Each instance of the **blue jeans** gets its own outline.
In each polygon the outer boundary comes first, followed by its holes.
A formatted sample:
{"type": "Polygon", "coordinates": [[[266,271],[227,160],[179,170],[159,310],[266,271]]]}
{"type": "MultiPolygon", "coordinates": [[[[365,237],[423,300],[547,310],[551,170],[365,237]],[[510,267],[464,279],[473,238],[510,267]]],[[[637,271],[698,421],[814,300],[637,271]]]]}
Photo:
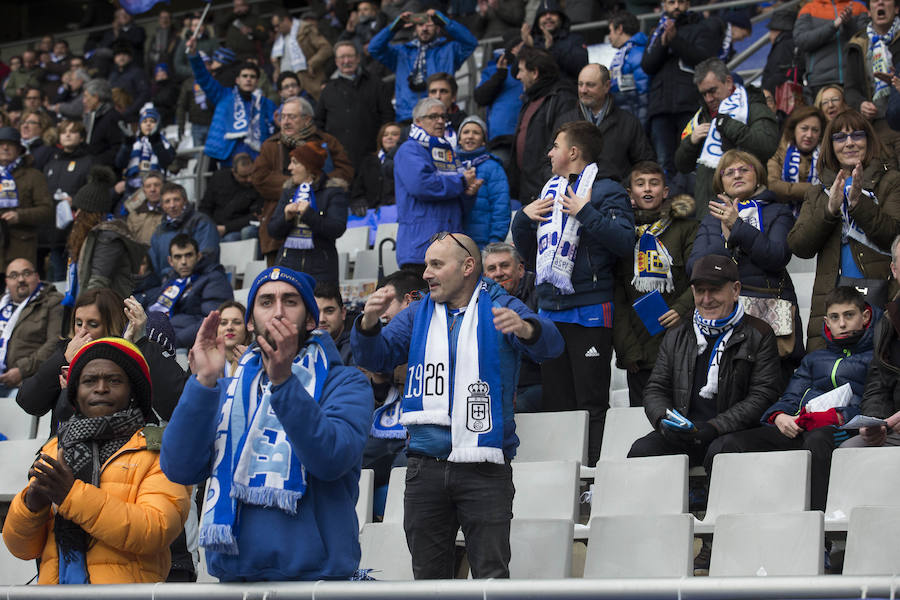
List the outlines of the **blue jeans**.
{"type": "Polygon", "coordinates": [[[466,550],[473,578],[509,578],[510,543],[509,538],[512,503],[515,491],[512,481],[512,470],[508,461],[502,465],[491,463],[454,463],[414,454],[408,458],[404,504],[404,526],[415,579],[452,579],[454,575],[455,541],[460,526],[466,539],[466,550]]]}
{"type": "Polygon", "coordinates": [[[228,232],[221,237],[221,242],[230,242],[251,239],[255,239],[258,235],[259,228],[257,226],[249,225],[244,227],[239,231],[228,232]]]}

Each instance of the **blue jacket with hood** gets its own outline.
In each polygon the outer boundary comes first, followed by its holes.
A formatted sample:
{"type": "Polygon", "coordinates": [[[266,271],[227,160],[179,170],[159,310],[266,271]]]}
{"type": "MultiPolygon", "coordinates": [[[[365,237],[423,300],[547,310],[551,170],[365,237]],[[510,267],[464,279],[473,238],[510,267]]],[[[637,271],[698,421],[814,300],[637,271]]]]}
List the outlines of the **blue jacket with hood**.
{"type": "MultiPolygon", "coordinates": [[[[498,346],[500,354],[504,432],[503,451],[507,459],[512,459],[515,455],[519,440],[515,433],[514,408],[514,398],[518,376],[520,357],[523,352],[537,363],[560,355],[564,348],[563,339],[552,322],[536,314],[518,299],[510,295],[496,282],[483,277],[487,285],[494,306],[510,308],[538,329],[535,340],[526,342],[511,334],[495,333],[501,340],[498,346]]],[[[392,372],[395,367],[407,362],[415,317],[425,302],[413,302],[383,327],[379,323],[373,332],[362,333],[359,328],[360,320],[355,323],[350,337],[356,364],[365,369],[380,373],[392,372]]],[[[451,451],[451,433],[449,427],[434,425],[408,425],[410,439],[407,451],[445,459],[451,451]]],[[[459,327],[450,327],[450,362],[455,363],[459,327]]],[[[452,317],[448,317],[448,322],[452,322],[452,317]]]]}
{"type": "MultiPolygon", "coordinates": [[[[476,176],[484,182],[479,189],[473,206],[465,212],[463,230],[468,235],[482,248],[489,243],[505,241],[508,232],[511,212],[508,181],[501,160],[490,154],[490,157],[476,167],[476,176]]],[[[483,147],[471,152],[459,152],[460,160],[471,160],[487,152],[483,147]]]]}
{"type": "Polygon", "coordinates": [[[861,338],[852,346],[844,347],[835,342],[828,327],[823,322],[823,337],[826,341],[826,348],[808,353],[802,360],[800,365],[794,372],[784,393],[762,416],[761,422],[765,424],[778,413],[785,413],[795,417],[809,401],[827,392],[849,383],[854,394],[849,406],[838,410],[847,421],[860,413],[860,406],[867,378],[868,368],[873,356],[874,344],[874,324],[880,320],[882,313],[881,309],[868,305],[872,312],[870,320],[861,338]]]}
{"type": "MultiPolygon", "coordinates": [[[[338,351],[328,334],[316,333],[323,344],[330,365],[320,403],[316,403],[294,376],[272,389],[271,405],[286,433],[293,451],[305,467],[308,487],[293,517],[282,510],[241,503],[238,508],[239,526],[237,556],[207,550],[206,557],[209,573],[223,581],[348,580],[358,567],[360,557],[359,532],[355,509],[363,450],[371,423],[374,402],[371,386],[359,369],[342,365],[338,351]]],[[[220,379],[214,388],[206,387],[191,375],[164,433],[160,457],[161,468],[170,480],[187,485],[200,483],[210,476],[215,455],[214,446],[215,432],[229,379],[220,379]]]]}

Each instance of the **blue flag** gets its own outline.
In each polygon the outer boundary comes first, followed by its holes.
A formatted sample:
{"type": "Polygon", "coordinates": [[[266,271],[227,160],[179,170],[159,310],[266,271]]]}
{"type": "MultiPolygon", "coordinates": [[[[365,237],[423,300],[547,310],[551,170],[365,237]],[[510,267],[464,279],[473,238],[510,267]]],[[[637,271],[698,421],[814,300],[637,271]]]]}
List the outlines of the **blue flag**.
{"type": "Polygon", "coordinates": [[[132,15],[144,13],[150,10],[155,5],[160,2],[165,2],[168,4],[171,0],[120,0],[119,5],[127,12],[132,15]]]}

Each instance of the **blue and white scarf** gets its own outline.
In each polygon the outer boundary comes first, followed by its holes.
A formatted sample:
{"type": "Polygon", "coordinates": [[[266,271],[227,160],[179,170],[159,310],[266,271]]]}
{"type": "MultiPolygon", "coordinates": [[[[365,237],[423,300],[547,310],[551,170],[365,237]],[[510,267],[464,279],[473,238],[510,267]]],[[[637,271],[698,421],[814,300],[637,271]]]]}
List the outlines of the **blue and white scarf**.
{"type": "Polygon", "coordinates": [[[392,385],[389,390],[388,395],[381,407],[377,408],[374,412],[372,426],[370,432],[370,437],[381,439],[405,439],[407,434],[406,428],[401,424],[400,420],[402,412],[402,399],[396,386],[392,385]]]}
{"type": "MultiPolygon", "coordinates": [[[[880,37],[875,31],[871,22],[867,25],[866,32],[869,41],[867,57],[870,73],[891,73],[893,69],[892,55],[889,46],[900,30],[900,17],[895,17],[888,32],[880,37]]],[[[877,100],[888,95],[891,88],[890,84],[872,76],[874,87],[873,100],[877,100]]]]}
{"type": "MultiPolygon", "coordinates": [[[[744,124],[748,121],[749,104],[746,90],[741,84],[735,84],[735,89],[729,97],[721,101],[717,115],[713,117],[699,157],[697,163],[715,170],[724,152],[722,137],[716,126],[717,116],[728,116],[744,124]]],[[[699,117],[702,110],[700,108],[692,120],[699,122],[699,117]]],[[[693,126],[689,123],[689,127],[693,126]]]]}
{"type": "Polygon", "coordinates": [[[76,260],[69,256],[67,264],[66,288],[64,298],[61,303],[64,307],[74,307],[78,292],[77,259],[76,260]]]}
{"type": "Polygon", "coordinates": [[[17,188],[13,173],[22,161],[23,157],[19,156],[8,165],[4,167],[0,165],[0,209],[16,208],[19,206],[17,188]]]}
{"type": "Polygon", "coordinates": [[[455,150],[458,146],[458,134],[453,127],[451,123],[448,120],[445,126],[444,137],[451,145],[455,150]]]}
{"type": "Polygon", "coordinates": [[[417,86],[424,86],[427,78],[427,58],[426,54],[429,49],[437,44],[436,38],[424,44],[418,38],[414,38],[410,43],[413,47],[418,48],[411,71],[411,84],[417,86]]]}
{"type": "Polygon", "coordinates": [[[661,35],[665,28],[666,24],[670,18],[664,15],[660,19],[656,28],[652,34],[649,41],[647,45],[647,51],[652,47],[655,40],[661,35]]]}
{"type": "MultiPolygon", "coordinates": [[[[787,148],[784,161],[782,176],[782,181],[794,183],[800,182],[800,167],[802,155],[798,148],[794,144],[790,144],[787,148]]],[[[811,158],[809,171],[806,177],[805,181],[809,183],[816,184],[820,183],[817,170],[817,164],[820,152],[818,145],[813,151],[811,158]]]]}
{"type": "MultiPolygon", "coordinates": [[[[554,201],[550,220],[539,223],[537,231],[538,254],[536,261],[536,285],[548,281],[563,294],[573,294],[574,290],[571,279],[580,238],[581,224],[574,215],[568,215],[562,212],[562,201],[569,187],[568,179],[561,176],[554,176],[545,185],[539,198],[553,197],[554,201]]],[[[595,163],[588,164],[579,176],[575,186],[575,195],[581,197],[591,195],[594,181],[599,170],[595,163]]]]}
{"type": "MultiPolygon", "coordinates": [[[[209,480],[200,525],[200,545],[208,550],[233,555],[238,554],[239,523],[237,517],[238,502],[277,509],[294,516],[299,509],[298,505],[307,489],[306,470],[295,453],[271,404],[271,385],[262,367],[261,349],[254,345],[244,353],[226,391],[217,426],[214,445],[215,455],[212,475],[209,480]]],[[[315,402],[320,403],[330,364],[320,338],[322,331],[314,331],[292,365],[292,375],[315,402]]]]}
{"type": "Polygon", "coordinates": [[[169,316],[172,309],[186,290],[190,288],[191,284],[196,280],[197,276],[193,275],[183,278],[176,278],[165,288],[153,305],[148,308],[148,312],[160,312],[169,316]]]}
{"type": "Polygon", "coordinates": [[[631,282],[637,291],[646,293],[656,290],[663,292],[669,292],[674,290],[674,283],[672,273],[673,259],[659,238],[672,222],[672,218],[667,216],[653,223],[649,223],[637,226],[636,231],[638,238],[634,252],[634,276],[631,282]]]}
{"type": "MultiPolygon", "coordinates": [[[[142,135],[136,139],[132,146],[128,163],[126,168],[125,175],[126,182],[130,190],[136,190],[141,188],[142,184],[142,175],[152,171],[160,171],[159,159],[153,150],[149,137],[142,135]]],[[[164,134],[160,132],[160,136],[161,142],[164,148],[171,149],[171,145],[166,138],[164,134]]]]}
{"type": "Polygon", "coordinates": [[[9,340],[24,309],[41,291],[43,284],[39,283],[35,290],[29,295],[27,299],[17,305],[13,305],[8,289],[0,300],[0,374],[5,373],[7,369],[6,360],[8,349],[9,340]]]}
{"type": "Polygon", "coordinates": [[[459,155],[461,167],[462,169],[466,170],[470,168],[476,168],[488,160],[492,158],[492,155],[485,150],[487,149],[483,146],[469,152],[460,152],[459,155]]]}
{"type": "Polygon", "coordinates": [[[626,58],[634,43],[632,39],[630,39],[617,50],[610,63],[609,68],[612,93],[630,91],[636,89],[635,82],[633,74],[623,75],[623,69],[626,58]]]}
{"type": "Polygon", "coordinates": [[[762,206],[759,201],[752,199],[737,202],[738,215],[741,221],[753,227],[759,231],[764,233],[764,228],[762,214],[762,206]]]}
{"type": "Polygon", "coordinates": [[[733,333],[734,327],[740,323],[744,316],[744,308],[740,302],[736,302],[735,307],[731,314],[722,319],[716,320],[703,319],[695,308],[693,318],[693,326],[698,347],[697,356],[701,355],[706,351],[708,344],[707,337],[716,337],[707,368],[707,380],[704,386],[700,389],[699,394],[702,398],[711,399],[715,397],[718,392],[718,374],[723,353],[728,341],[733,333]]]}
{"type": "Polygon", "coordinates": [[[250,115],[248,116],[245,104],[236,85],[233,89],[233,113],[230,131],[225,134],[225,139],[243,139],[245,144],[258,153],[262,142],[261,119],[261,105],[263,96],[261,89],[256,89],[252,94],[250,115]]]}
{"type": "Polygon", "coordinates": [[[731,23],[726,23],[726,28],[721,47],[718,56],[719,60],[726,61],[731,53],[733,35],[731,23]]]}
{"type": "MultiPolygon", "coordinates": [[[[313,242],[313,233],[309,225],[301,221],[301,216],[298,214],[295,218],[294,225],[284,243],[284,248],[297,249],[311,249],[314,247],[313,242]]],[[[308,210],[318,211],[314,191],[310,183],[304,182],[297,186],[290,204],[306,200],[310,203],[308,210]]]]}
{"type": "Polygon", "coordinates": [[[386,155],[385,151],[383,149],[379,149],[377,153],[377,157],[378,157],[380,163],[383,165],[385,161],[386,155]]]}
{"type": "Polygon", "coordinates": [[[432,162],[440,175],[455,175],[459,173],[460,165],[453,146],[446,138],[432,136],[419,126],[414,123],[410,125],[409,138],[416,141],[429,151],[432,162]]]}
{"type": "Polygon", "coordinates": [[[207,99],[206,94],[202,87],[195,82],[193,85],[194,102],[203,110],[208,110],[207,99]]]}
{"type": "MultiPolygon", "coordinates": [[[[843,199],[841,207],[842,229],[841,240],[843,245],[848,243],[848,239],[853,239],[876,252],[886,256],[891,256],[890,252],[885,252],[869,239],[866,234],[849,214],[849,192],[852,185],[852,177],[848,176],[845,181],[843,193],[843,199]]],[[[878,204],[878,199],[873,193],[865,189],[861,189],[860,194],[869,198],[873,203],[878,204]]],[[[826,187],[824,190],[826,194],[830,195],[830,191],[826,187]]]]}
{"type": "Polygon", "coordinates": [[[498,340],[499,334],[493,326],[492,302],[486,281],[481,280],[475,288],[463,315],[454,352],[451,348],[446,304],[434,302],[429,294],[423,300],[414,320],[409,355],[408,370],[400,420],[403,425],[434,425],[450,427],[452,446],[448,461],[462,463],[485,462],[504,464],[503,444],[504,426],[498,340]]]}

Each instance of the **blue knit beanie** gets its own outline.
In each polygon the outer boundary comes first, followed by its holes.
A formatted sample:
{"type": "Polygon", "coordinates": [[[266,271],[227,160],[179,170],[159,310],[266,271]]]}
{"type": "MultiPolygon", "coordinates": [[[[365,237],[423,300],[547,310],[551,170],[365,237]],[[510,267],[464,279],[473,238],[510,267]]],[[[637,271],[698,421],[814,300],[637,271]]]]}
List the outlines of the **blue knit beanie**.
{"type": "Polygon", "coordinates": [[[249,293],[247,309],[245,315],[245,322],[249,322],[252,313],[256,295],[261,286],[271,281],[282,281],[291,285],[297,289],[303,301],[307,311],[318,324],[319,316],[319,311],[314,295],[315,279],[308,274],[295,271],[283,266],[274,266],[265,270],[257,276],[252,285],[249,293]]]}

